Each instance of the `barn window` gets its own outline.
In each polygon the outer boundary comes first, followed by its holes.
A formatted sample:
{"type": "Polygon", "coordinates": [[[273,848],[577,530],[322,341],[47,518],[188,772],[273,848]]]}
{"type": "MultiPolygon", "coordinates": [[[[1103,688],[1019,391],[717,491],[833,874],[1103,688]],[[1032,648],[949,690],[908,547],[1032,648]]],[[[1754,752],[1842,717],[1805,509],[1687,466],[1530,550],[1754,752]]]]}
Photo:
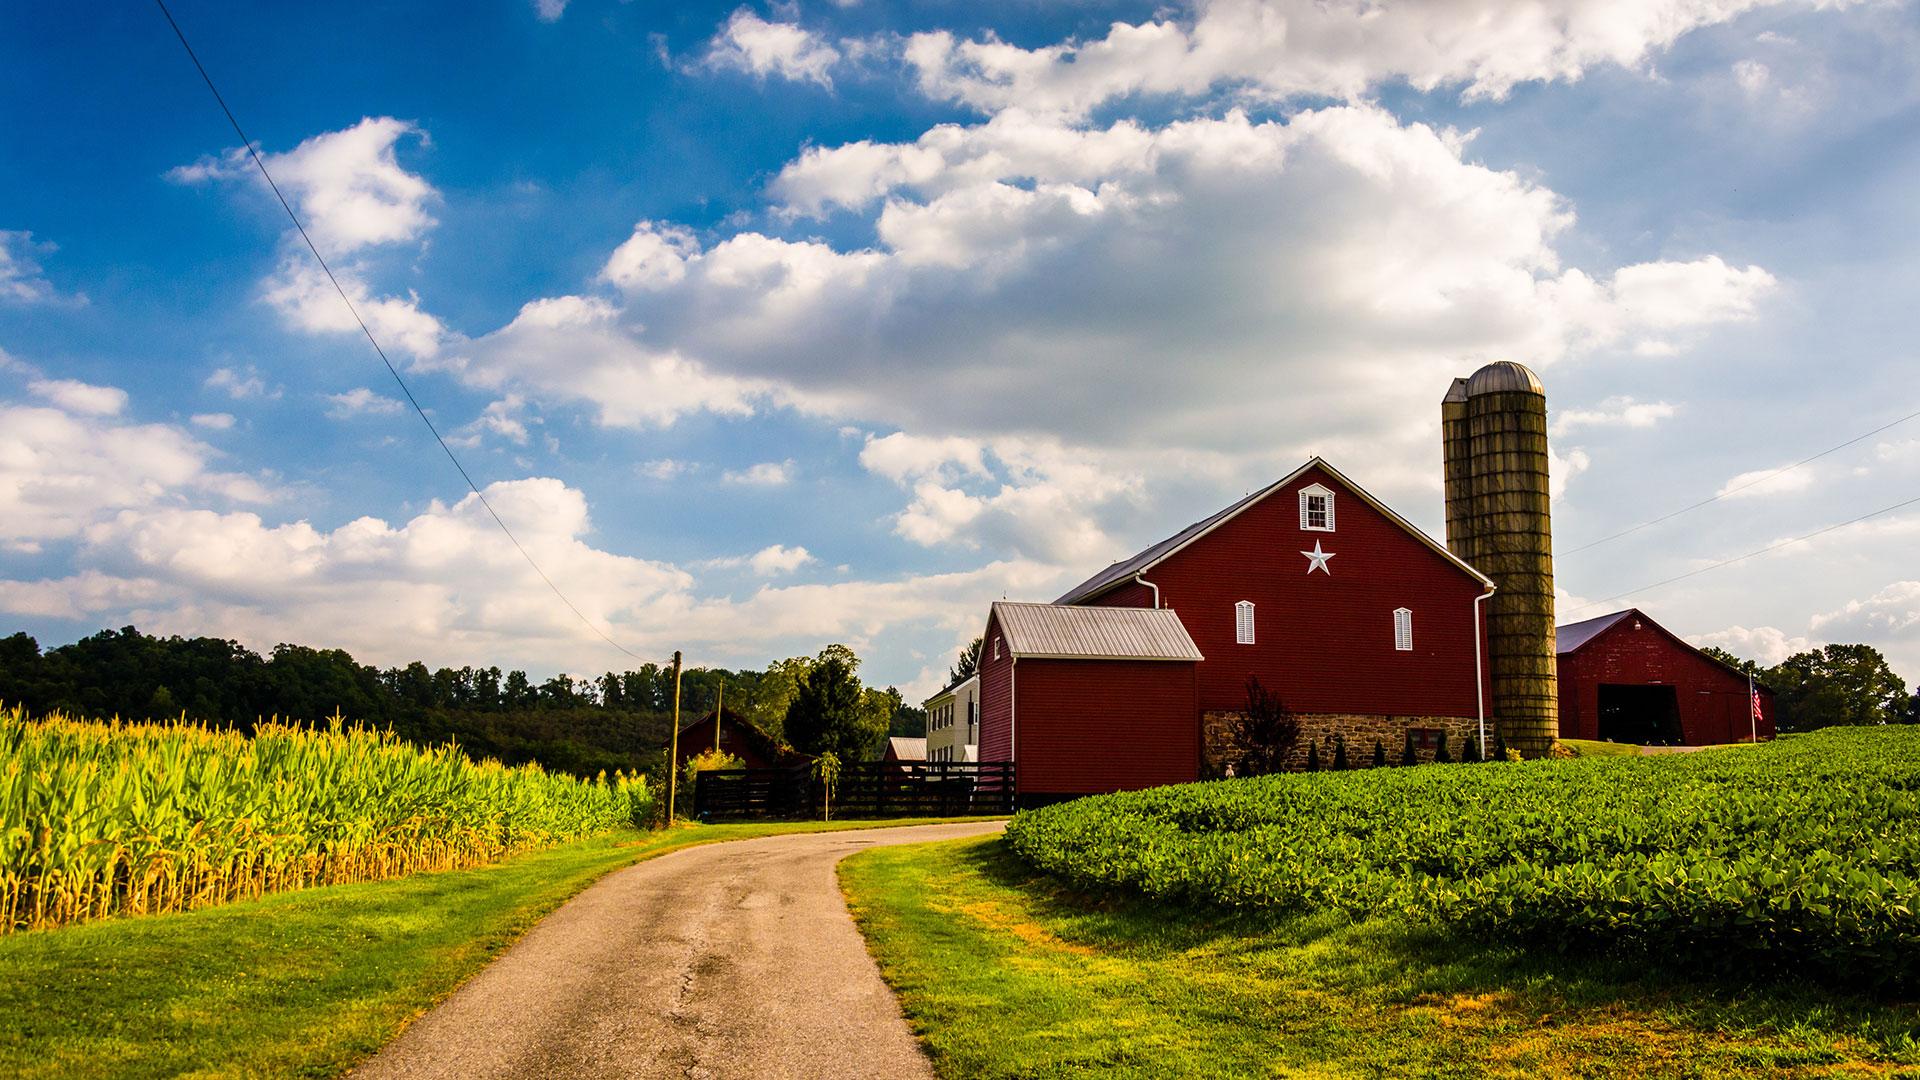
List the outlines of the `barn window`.
{"type": "Polygon", "coordinates": [[[1399,651],[1413,651],[1411,610],[1403,607],[1394,610],[1393,618],[1395,649],[1399,651]]]}
{"type": "Polygon", "coordinates": [[[997,661],[1000,657],[1001,647],[1001,637],[995,636],[993,644],[993,659],[997,661]]]}
{"type": "Polygon", "coordinates": [[[1335,532],[1334,492],[1322,485],[1314,484],[1300,490],[1299,497],[1300,526],[1301,530],[1335,532]]]}
{"type": "Polygon", "coordinates": [[[1251,601],[1242,601],[1235,603],[1236,643],[1250,645],[1255,643],[1254,605],[1251,601]]]}

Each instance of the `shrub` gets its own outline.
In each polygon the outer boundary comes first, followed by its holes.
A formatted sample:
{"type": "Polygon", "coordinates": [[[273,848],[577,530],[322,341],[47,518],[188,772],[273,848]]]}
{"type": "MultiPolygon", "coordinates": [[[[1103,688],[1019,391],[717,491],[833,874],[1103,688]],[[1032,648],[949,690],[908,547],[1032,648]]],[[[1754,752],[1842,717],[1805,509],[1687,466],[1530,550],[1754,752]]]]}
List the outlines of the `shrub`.
{"type": "Polygon", "coordinates": [[[1006,840],[1024,860],[1081,888],[1121,890],[1159,899],[1230,908],[1282,911],[1333,910],[1355,917],[1389,914],[1549,949],[1592,941],[1659,949],[1665,958],[1732,965],[1761,960],[1920,986],[1920,730],[1829,729],[1758,747],[1679,755],[1540,761],[1498,770],[1407,769],[1365,774],[1280,775],[1232,785],[1187,785],[1093,797],[1017,815],[1006,840]]]}
{"type": "Polygon", "coordinates": [[[1471,735],[1464,742],[1464,748],[1460,759],[1466,763],[1481,763],[1483,759],[1480,748],[1479,740],[1471,735]]]}
{"type": "Polygon", "coordinates": [[[1351,767],[1349,762],[1344,735],[1336,734],[1335,739],[1335,747],[1332,768],[1336,771],[1348,771],[1351,767]]]}
{"type": "Polygon", "coordinates": [[[1436,763],[1451,763],[1453,759],[1449,749],[1447,734],[1443,729],[1439,734],[1438,740],[1433,760],[1436,763]]]}
{"type": "Polygon", "coordinates": [[[1309,744],[1305,767],[1307,772],[1318,772],[1321,768],[1318,740],[1313,740],[1309,744]]]}
{"type": "Polygon", "coordinates": [[[1383,744],[1380,740],[1376,739],[1373,750],[1371,765],[1377,768],[1385,767],[1387,763],[1387,755],[1383,744]]]}
{"type": "Polygon", "coordinates": [[[1403,766],[1412,766],[1420,764],[1418,752],[1412,730],[1408,729],[1405,734],[1404,746],[1399,764],[1403,766]]]}

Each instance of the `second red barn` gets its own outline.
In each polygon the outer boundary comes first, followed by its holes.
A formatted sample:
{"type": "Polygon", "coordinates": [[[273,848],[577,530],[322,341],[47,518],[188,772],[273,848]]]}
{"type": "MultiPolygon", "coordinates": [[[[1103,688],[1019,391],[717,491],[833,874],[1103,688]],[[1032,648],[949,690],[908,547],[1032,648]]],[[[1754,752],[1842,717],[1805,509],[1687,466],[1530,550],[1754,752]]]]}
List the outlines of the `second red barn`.
{"type": "Polygon", "coordinates": [[[1492,587],[1488,579],[1317,457],[1279,481],[1090,578],[1049,605],[998,603],[990,613],[981,660],[981,760],[1014,760],[1023,802],[1180,782],[1218,774],[1231,762],[1228,726],[1247,708],[1249,677],[1280,698],[1301,722],[1300,754],[1314,741],[1326,756],[1342,738],[1350,755],[1371,756],[1376,741],[1397,760],[1409,735],[1426,758],[1447,738],[1456,752],[1482,735],[1488,691],[1479,601],[1492,587]]]}

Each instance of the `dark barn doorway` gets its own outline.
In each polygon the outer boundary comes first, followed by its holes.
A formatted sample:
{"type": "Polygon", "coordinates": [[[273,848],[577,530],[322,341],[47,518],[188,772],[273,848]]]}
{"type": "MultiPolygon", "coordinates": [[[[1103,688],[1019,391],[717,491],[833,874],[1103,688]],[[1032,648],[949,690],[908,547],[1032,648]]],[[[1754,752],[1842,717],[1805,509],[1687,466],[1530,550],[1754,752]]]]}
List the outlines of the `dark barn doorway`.
{"type": "Polygon", "coordinates": [[[1631,685],[1601,684],[1598,688],[1598,733],[1601,740],[1646,745],[1677,745],[1684,742],[1676,688],[1664,685],[1631,685]]]}

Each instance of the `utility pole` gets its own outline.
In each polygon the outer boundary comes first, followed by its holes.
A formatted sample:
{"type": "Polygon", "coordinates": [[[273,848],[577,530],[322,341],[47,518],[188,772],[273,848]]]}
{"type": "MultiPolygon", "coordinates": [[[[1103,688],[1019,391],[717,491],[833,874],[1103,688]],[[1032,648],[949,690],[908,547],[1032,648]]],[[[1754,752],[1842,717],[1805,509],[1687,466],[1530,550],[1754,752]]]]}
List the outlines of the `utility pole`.
{"type": "Polygon", "coordinates": [[[677,649],[673,654],[673,695],[672,728],[667,766],[668,772],[668,801],[666,821],[670,828],[674,822],[675,801],[677,794],[677,776],[678,772],[677,755],[678,734],[680,723],[682,653],[677,649]]]}
{"type": "Polygon", "coordinates": [[[719,680],[715,717],[714,751],[717,756],[721,751],[721,726],[724,716],[724,677],[719,680]]]}

